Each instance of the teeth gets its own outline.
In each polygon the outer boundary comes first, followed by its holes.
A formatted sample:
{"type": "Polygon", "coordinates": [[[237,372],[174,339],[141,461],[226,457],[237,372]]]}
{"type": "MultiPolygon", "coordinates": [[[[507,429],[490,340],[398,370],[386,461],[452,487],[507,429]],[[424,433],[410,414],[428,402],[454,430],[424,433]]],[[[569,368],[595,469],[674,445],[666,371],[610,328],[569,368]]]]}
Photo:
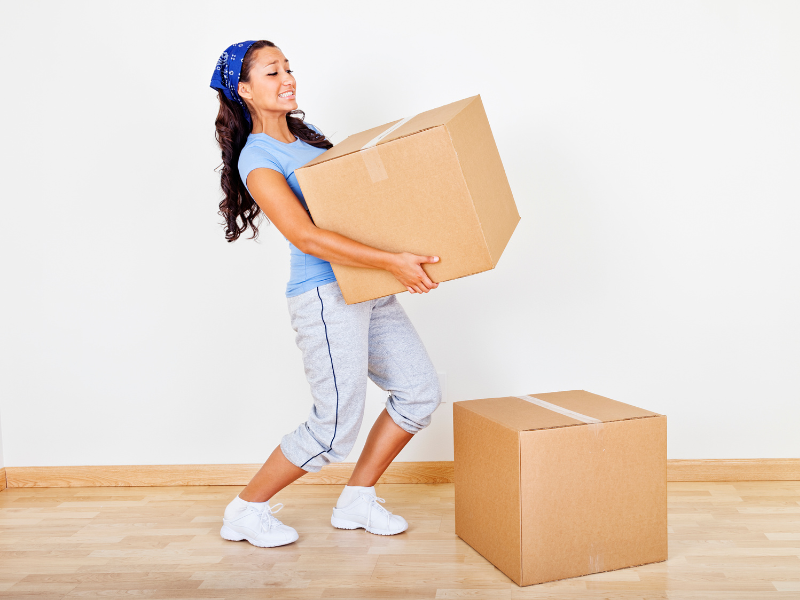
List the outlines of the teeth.
{"type": "Polygon", "coordinates": [[[289,92],[285,92],[279,95],[279,97],[288,97],[294,94],[293,93],[292,91],[287,91],[289,92]]]}

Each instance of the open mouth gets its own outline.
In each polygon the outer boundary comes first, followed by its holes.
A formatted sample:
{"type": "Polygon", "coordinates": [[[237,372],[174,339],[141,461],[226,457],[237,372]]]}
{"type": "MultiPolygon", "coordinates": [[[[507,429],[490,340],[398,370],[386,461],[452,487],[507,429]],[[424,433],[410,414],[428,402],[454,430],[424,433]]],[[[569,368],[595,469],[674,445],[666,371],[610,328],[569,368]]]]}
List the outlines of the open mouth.
{"type": "Polygon", "coordinates": [[[295,91],[291,90],[278,95],[280,98],[284,98],[285,99],[290,98],[294,98],[295,96],[294,92],[295,91]]]}

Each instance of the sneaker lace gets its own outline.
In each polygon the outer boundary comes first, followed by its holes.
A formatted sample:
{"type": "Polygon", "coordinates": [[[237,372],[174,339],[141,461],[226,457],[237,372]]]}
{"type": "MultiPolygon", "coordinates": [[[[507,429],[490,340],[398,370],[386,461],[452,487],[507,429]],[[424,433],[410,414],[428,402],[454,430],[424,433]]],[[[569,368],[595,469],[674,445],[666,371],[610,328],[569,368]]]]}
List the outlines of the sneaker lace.
{"type": "Polygon", "coordinates": [[[370,527],[372,514],[373,509],[377,509],[378,512],[388,516],[393,514],[378,503],[385,503],[385,499],[369,494],[362,494],[367,501],[369,505],[369,509],[367,521],[367,527],[370,527]]]}
{"type": "Polygon", "coordinates": [[[281,521],[274,516],[274,514],[280,511],[284,507],[283,503],[278,503],[273,506],[266,505],[262,510],[260,514],[260,522],[262,531],[283,525],[281,521]]]}

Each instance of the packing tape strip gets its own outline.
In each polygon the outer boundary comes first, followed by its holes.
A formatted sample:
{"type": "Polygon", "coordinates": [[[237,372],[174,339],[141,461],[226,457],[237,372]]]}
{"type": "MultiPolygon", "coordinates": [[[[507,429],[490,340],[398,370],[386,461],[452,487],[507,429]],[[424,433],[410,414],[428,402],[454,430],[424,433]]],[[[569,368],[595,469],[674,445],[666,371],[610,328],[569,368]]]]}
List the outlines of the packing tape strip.
{"type": "Polygon", "coordinates": [[[589,554],[589,560],[588,569],[589,573],[597,573],[605,571],[604,556],[601,552],[597,554],[589,554]]]}
{"type": "Polygon", "coordinates": [[[598,573],[606,570],[604,562],[604,551],[603,542],[599,540],[594,540],[591,544],[589,549],[590,551],[588,558],[588,573],[598,573]]]}
{"type": "MultiPolygon", "coordinates": [[[[597,436],[601,433],[603,425],[601,420],[564,408],[532,396],[517,396],[515,397],[535,404],[545,408],[581,421],[588,424],[591,431],[597,436]]],[[[588,556],[587,574],[599,573],[605,571],[604,556],[600,542],[595,541],[591,543],[590,553],[588,556]]]]}
{"type": "Polygon", "coordinates": [[[405,118],[394,124],[365,144],[360,150],[363,161],[373,183],[388,179],[388,175],[376,147],[379,142],[391,133],[415,117],[418,113],[405,118]]]}
{"type": "Polygon", "coordinates": [[[391,126],[383,132],[365,144],[360,150],[365,150],[372,147],[376,146],[381,140],[400,127],[415,117],[418,113],[410,116],[403,119],[391,126]]]}
{"type": "Polygon", "coordinates": [[[388,179],[388,175],[376,147],[371,147],[360,151],[361,156],[370,177],[373,183],[388,179]]]}
{"type": "Polygon", "coordinates": [[[575,412],[532,396],[515,396],[518,398],[533,403],[542,407],[586,423],[593,424],[602,424],[601,420],[575,412]]]}

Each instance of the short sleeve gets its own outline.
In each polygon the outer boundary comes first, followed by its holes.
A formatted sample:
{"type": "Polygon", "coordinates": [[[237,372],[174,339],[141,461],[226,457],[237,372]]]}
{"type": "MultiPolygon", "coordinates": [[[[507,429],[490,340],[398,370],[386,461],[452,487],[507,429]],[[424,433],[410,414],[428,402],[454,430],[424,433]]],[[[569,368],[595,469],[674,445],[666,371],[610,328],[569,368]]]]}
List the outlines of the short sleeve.
{"type": "Polygon", "coordinates": [[[239,174],[243,182],[247,188],[247,177],[251,171],[257,168],[270,168],[286,176],[282,167],[278,160],[265,148],[256,144],[248,144],[242,151],[238,163],[239,174]]]}

